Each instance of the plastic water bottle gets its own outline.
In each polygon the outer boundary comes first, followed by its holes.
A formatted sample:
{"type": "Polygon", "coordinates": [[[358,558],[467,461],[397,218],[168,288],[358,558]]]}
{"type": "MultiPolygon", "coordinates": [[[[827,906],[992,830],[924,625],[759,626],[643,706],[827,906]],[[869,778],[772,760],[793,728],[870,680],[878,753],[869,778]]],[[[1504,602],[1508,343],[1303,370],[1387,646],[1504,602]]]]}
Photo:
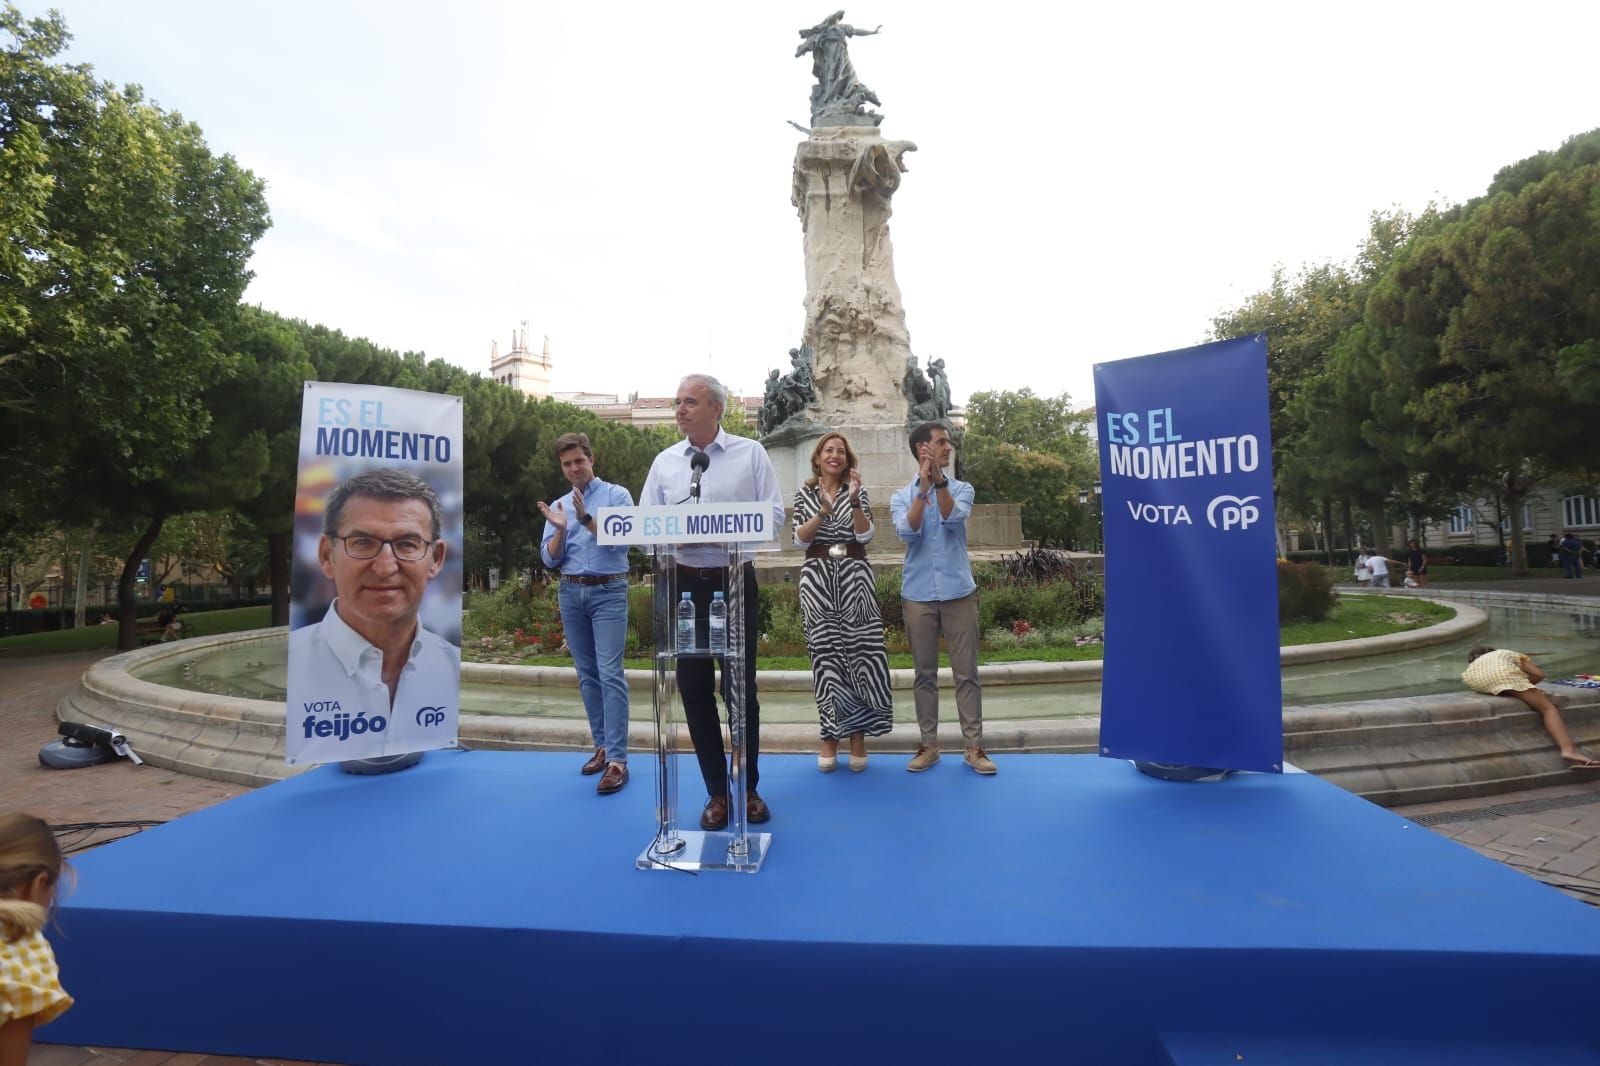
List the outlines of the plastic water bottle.
{"type": "Polygon", "coordinates": [[[727,606],[722,591],[715,591],[709,609],[709,650],[714,655],[727,653],[727,606]]]}
{"type": "Polygon", "coordinates": [[[695,629],[696,615],[690,592],[683,592],[676,611],[675,636],[677,654],[689,654],[695,650],[695,629]]]}

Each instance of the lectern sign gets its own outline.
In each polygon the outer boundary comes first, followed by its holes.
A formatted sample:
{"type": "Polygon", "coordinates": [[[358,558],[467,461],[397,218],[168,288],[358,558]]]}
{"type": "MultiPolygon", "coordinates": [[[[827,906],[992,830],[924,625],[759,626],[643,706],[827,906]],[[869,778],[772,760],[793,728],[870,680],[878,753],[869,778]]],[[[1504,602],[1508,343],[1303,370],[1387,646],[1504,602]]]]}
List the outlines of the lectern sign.
{"type": "Polygon", "coordinates": [[[755,543],[772,541],[776,536],[770,502],[751,503],[720,503],[622,508],[605,507],[598,509],[596,540],[601,545],[662,545],[755,543]]]}

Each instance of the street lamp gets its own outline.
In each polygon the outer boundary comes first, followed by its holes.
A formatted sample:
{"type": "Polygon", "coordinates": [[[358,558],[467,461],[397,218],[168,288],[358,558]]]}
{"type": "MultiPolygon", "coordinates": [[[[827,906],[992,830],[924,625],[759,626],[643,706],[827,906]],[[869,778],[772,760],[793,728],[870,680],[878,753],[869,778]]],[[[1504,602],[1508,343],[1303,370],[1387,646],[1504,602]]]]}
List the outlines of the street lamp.
{"type": "Polygon", "coordinates": [[[1096,500],[1095,516],[1096,520],[1096,541],[1097,551],[1103,553],[1102,529],[1103,513],[1102,484],[1099,480],[1093,483],[1092,490],[1096,500]]]}

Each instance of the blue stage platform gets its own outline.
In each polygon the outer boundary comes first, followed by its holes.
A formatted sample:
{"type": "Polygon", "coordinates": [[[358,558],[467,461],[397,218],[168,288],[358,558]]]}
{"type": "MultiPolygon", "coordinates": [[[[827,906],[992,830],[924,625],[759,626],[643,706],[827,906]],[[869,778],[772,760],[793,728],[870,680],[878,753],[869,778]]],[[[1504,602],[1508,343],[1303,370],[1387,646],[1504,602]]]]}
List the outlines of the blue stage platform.
{"type": "MultiPolygon", "coordinates": [[[[324,767],[85,855],[53,939],[76,1007],[37,1035],[49,1041],[378,1064],[584,1061],[610,1050],[619,1061],[779,1063],[1039,1060],[1099,1064],[1170,1062],[1311,1061],[1597,1063],[1595,993],[1600,987],[1600,913],[1307,775],[1243,775],[1215,785],[1184,785],[1147,779],[1126,764],[1084,756],[999,756],[999,777],[980,779],[953,756],[920,776],[904,773],[905,756],[874,756],[869,773],[818,775],[813,757],[764,755],[762,793],[774,810],[772,851],[759,875],[634,870],[653,827],[650,759],[636,758],[633,784],[615,797],[597,797],[575,754],[433,752],[417,768],[387,777],[352,777],[324,767]]],[[[698,773],[687,760],[680,775],[690,825],[698,805],[698,773]]]]}

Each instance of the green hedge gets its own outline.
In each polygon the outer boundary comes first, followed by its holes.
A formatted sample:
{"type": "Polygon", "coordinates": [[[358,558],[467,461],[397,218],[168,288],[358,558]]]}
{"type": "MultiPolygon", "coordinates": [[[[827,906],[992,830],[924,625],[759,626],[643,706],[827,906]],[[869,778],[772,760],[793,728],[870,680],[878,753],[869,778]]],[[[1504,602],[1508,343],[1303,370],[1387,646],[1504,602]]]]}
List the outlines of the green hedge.
{"type": "Polygon", "coordinates": [[[1299,621],[1321,621],[1329,616],[1337,603],[1337,595],[1333,590],[1332,572],[1328,568],[1312,563],[1298,563],[1279,560],[1278,564],[1279,618],[1281,624],[1299,621]]]}
{"type": "MultiPolygon", "coordinates": [[[[1033,630],[1069,628],[1104,614],[1103,587],[1097,579],[1082,577],[1053,581],[1013,580],[997,567],[980,570],[979,619],[981,632],[1012,631],[1018,622],[1027,622],[1033,630]]],[[[467,597],[465,639],[515,647],[528,653],[557,654],[562,637],[557,584],[551,583],[524,588],[507,585],[493,593],[475,592],[467,597]]],[[[1317,563],[1278,562],[1280,623],[1326,619],[1339,602],[1333,586],[1335,572],[1317,563]]],[[[804,655],[805,641],[797,585],[786,582],[759,587],[758,624],[766,642],[763,654],[804,655]]],[[[654,649],[652,588],[635,584],[630,589],[628,657],[649,657],[654,649]]],[[[878,574],[875,581],[884,622],[892,630],[903,630],[904,618],[898,567],[878,574]]],[[[1396,574],[1403,572],[1403,564],[1393,563],[1396,574]]]]}
{"type": "MultiPolygon", "coordinates": [[[[467,597],[463,637],[470,643],[495,646],[501,652],[557,654],[564,635],[559,613],[558,585],[554,582],[526,587],[504,585],[495,592],[472,592],[467,597]]],[[[1097,579],[1014,583],[998,568],[980,570],[979,614],[981,631],[1012,628],[1017,621],[1027,621],[1034,629],[1071,626],[1103,613],[1103,591],[1097,579]]],[[[797,584],[786,582],[762,585],[758,594],[758,626],[767,643],[763,654],[805,655],[804,631],[797,584]]],[[[629,634],[625,655],[648,658],[654,648],[652,587],[635,583],[629,592],[629,634]]],[[[884,623],[892,630],[904,629],[900,568],[891,568],[874,577],[884,623]]]]}
{"type": "MultiPolygon", "coordinates": [[[[1434,549],[1427,552],[1430,562],[1445,565],[1474,566],[1499,566],[1503,564],[1503,549],[1498,545],[1474,545],[1453,546],[1447,549],[1434,549]]],[[[1530,556],[1538,554],[1530,543],[1530,556]]]]}
{"type": "MultiPolygon", "coordinates": [[[[71,629],[73,609],[69,607],[50,607],[39,609],[13,608],[5,635],[11,636],[71,629]]],[[[204,601],[179,600],[186,614],[226,610],[270,604],[270,596],[258,596],[204,601]]],[[[118,615],[118,604],[88,605],[85,612],[85,628],[98,625],[102,613],[110,614],[115,619],[118,615]]],[[[141,600],[136,605],[136,616],[140,618],[153,618],[167,604],[141,600]]]]}
{"type": "MultiPolygon", "coordinates": [[[[1328,551],[1319,550],[1299,550],[1286,553],[1285,558],[1290,562],[1328,565],[1328,551]]],[[[1335,548],[1332,553],[1332,565],[1336,567],[1343,566],[1353,568],[1358,551],[1344,548],[1335,548]]]]}

